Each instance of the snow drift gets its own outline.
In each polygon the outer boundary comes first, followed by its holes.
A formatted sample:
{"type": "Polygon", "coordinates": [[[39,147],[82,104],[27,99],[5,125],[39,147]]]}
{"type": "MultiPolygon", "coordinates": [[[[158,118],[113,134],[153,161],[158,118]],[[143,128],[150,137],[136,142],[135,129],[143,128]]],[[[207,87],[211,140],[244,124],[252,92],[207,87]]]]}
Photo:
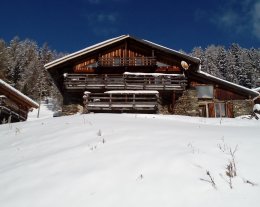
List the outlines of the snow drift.
{"type": "Polygon", "coordinates": [[[260,165],[259,161],[260,153],[260,122],[255,120],[195,118],[179,116],[120,114],[89,114],[55,118],[49,118],[21,123],[0,125],[0,206],[9,207],[38,207],[45,206],[79,207],[83,206],[100,207],[109,206],[114,207],[147,206],[152,207],[193,206],[234,206],[241,207],[248,206],[255,207],[260,205],[260,165]],[[229,178],[226,174],[226,168],[231,158],[229,150],[233,150],[237,147],[235,158],[237,172],[237,176],[232,179],[233,189],[228,185],[229,178]],[[207,170],[215,181],[216,189],[212,186],[207,170]]]}

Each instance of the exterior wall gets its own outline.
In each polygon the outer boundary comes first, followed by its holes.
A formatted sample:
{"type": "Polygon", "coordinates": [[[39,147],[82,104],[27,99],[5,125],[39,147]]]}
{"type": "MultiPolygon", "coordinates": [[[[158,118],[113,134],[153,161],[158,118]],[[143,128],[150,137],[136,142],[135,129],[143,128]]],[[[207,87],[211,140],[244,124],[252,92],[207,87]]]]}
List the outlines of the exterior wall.
{"type": "Polygon", "coordinates": [[[82,113],[83,111],[83,106],[82,106],[79,104],[70,104],[68,105],[63,105],[62,108],[62,115],[72,115],[78,113],[82,113]]]}
{"type": "Polygon", "coordinates": [[[185,91],[184,91],[182,96],[177,100],[175,105],[174,108],[174,114],[179,115],[196,116],[200,115],[199,114],[199,104],[197,96],[197,94],[196,90],[187,90],[185,91]]]}
{"type": "Polygon", "coordinates": [[[217,87],[215,87],[214,92],[214,97],[219,100],[244,100],[248,98],[247,96],[243,96],[239,94],[233,92],[226,89],[221,88],[217,87]]]}
{"type": "Polygon", "coordinates": [[[174,114],[179,115],[210,117],[217,117],[215,105],[220,103],[224,104],[225,108],[225,116],[223,117],[230,117],[230,118],[244,115],[248,115],[252,113],[253,111],[253,101],[248,99],[244,100],[221,100],[214,98],[215,99],[210,99],[204,100],[198,99],[196,90],[192,89],[187,89],[189,90],[184,91],[182,96],[177,100],[175,105],[174,106],[174,114]]]}
{"type": "Polygon", "coordinates": [[[239,116],[252,114],[253,110],[253,106],[254,104],[252,100],[236,100],[232,101],[233,105],[233,109],[234,117],[238,117],[239,116]]]}
{"type": "Polygon", "coordinates": [[[4,119],[13,122],[23,121],[27,119],[28,114],[29,110],[29,106],[24,102],[22,101],[20,97],[19,97],[15,94],[10,92],[10,91],[5,89],[4,87],[0,87],[0,95],[4,95],[6,97],[4,98],[2,97],[0,101],[0,122],[4,119]]]}
{"type": "Polygon", "coordinates": [[[158,60],[154,50],[141,48],[140,46],[127,44],[128,43],[124,43],[116,47],[114,47],[106,50],[102,50],[85,58],[74,64],[73,69],[73,73],[100,73],[101,71],[107,73],[115,73],[121,73],[126,71],[124,67],[131,67],[129,69],[135,72],[166,72],[175,73],[173,72],[181,73],[180,66],[175,65],[177,64],[170,63],[166,60],[158,60]],[[156,68],[157,61],[165,64],[162,65],[159,64],[156,68]]]}

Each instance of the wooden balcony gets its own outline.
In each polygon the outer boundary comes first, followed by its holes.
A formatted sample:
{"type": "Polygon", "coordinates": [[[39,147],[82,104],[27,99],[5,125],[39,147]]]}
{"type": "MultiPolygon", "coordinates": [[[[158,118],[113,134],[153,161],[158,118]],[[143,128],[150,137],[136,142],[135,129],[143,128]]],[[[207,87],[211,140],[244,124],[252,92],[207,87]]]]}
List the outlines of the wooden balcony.
{"type": "Polygon", "coordinates": [[[135,66],[156,66],[156,58],[154,57],[128,57],[120,58],[122,57],[105,58],[101,57],[98,59],[97,66],[100,67],[110,67],[135,66]]]}
{"type": "Polygon", "coordinates": [[[141,111],[146,112],[150,112],[155,113],[158,108],[158,104],[159,100],[158,91],[109,91],[104,93],[90,93],[84,96],[84,103],[86,112],[96,112],[100,111],[105,112],[115,112],[120,111],[120,112],[124,111],[128,112],[132,111],[133,112],[141,111]]]}
{"type": "Polygon", "coordinates": [[[67,90],[93,90],[97,89],[116,90],[169,90],[180,91],[184,90],[187,84],[187,80],[185,76],[181,74],[162,74],[158,75],[148,74],[137,74],[139,73],[133,74],[128,73],[124,74],[101,74],[103,75],[95,74],[66,74],[64,81],[64,88],[67,90]]]}

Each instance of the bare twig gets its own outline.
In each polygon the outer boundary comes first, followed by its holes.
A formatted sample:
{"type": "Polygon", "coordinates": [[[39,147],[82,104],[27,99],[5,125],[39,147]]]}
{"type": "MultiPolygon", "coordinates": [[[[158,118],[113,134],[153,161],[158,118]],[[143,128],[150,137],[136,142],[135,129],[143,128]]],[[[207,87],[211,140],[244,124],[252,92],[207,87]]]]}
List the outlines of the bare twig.
{"type": "Polygon", "coordinates": [[[208,170],[206,172],[207,176],[211,179],[209,180],[208,180],[201,178],[199,179],[202,181],[210,183],[215,189],[217,189],[216,186],[216,184],[213,178],[208,170]]]}
{"type": "Polygon", "coordinates": [[[253,186],[257,186],[258,184],[250,181],[246,179],[242,178],[244,182],[244,183],[249,184],[253,186]]]}
{"type": "Polygon", "coordinates": [[[99,129],[98,133],[97,131],[97,136],[102,136],[102,131],[99,129]]]}

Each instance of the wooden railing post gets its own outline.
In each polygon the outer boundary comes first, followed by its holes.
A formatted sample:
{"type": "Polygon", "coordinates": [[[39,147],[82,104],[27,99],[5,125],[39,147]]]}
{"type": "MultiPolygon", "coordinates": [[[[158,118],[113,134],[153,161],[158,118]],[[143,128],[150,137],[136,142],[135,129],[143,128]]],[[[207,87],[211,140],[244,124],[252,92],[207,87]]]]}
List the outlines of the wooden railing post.
{"type": "Polygon", "coordinates": [[[105,74],[104,77],[104,82],[105,88],[107,88],[108,80],[107,74],[105,74]]]}
{"type": "Polygon", "coordinates": [[[161,79],[163,87],[164,91],[165,89],[165,77],[162,76],[161,79]]]}
{"type": "Polygon", "coordinates": [[[132,100],[133,109],[135,109],[136,104],[135,100],[136,102],[135,98],[135,94],[133,94],[133,102],[132,100]]]}
{"type": "Polygon", "coordinates": [[[123,74],[123,80],[124,88],[126,91],[127,88],[127,84],[126,86],[127,82],[126,84],[127,75],[123,74]]]}
{"type": "Polygon", "coordinates": [[[111,109],[112,103],[112,94],[110,92],[109,97],[109,109],[111,109]]]}

